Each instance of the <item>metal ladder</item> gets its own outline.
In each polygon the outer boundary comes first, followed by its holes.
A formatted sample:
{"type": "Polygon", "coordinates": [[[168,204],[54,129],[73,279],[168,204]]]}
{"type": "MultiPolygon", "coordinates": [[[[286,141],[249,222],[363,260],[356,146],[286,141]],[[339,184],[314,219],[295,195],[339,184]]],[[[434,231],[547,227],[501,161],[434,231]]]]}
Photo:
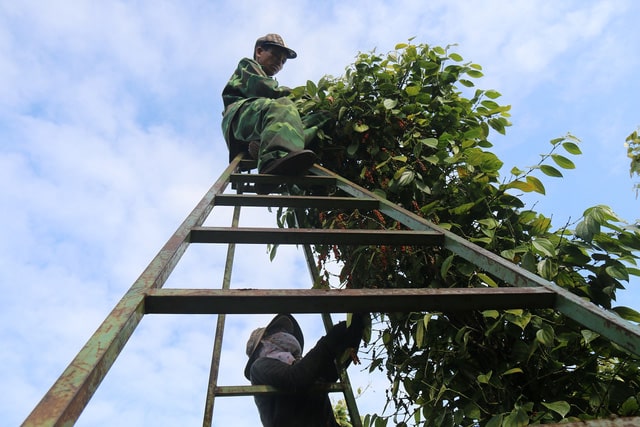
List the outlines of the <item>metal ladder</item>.
{"type": "MultiPolygon", "coordinates": [[[[256,167],[238,154],[122,298],[24,422],[22,426],[58,426],[74,424],[144,315],[153,313],[182,314],[218,314],[203,420],[203,426],[211,426],[215,397],[240,396],[279,392],[268,386],[218,386],[219,366],[226,314],[321,313],[325,329],[333,324],[329,313],[410,311],[475,310],[519,308],[553,308],[635,354],[640,354],[640,328],[478,246],[435,225],[316,164],[305,177],[286,177],[241,173],[256,167]],[[395,289],[230,289],[230,283],[236,244],[302,244],[312,280],[318,275],[311,248],[313,244],[391,245],[442,246],[512,286],[499,288],[395,289]],[[238,228],[241,207],[255,207],[330,208],[371,210],[376,209],[404,225],[409,230],[354,230],[282,228],[238,228]],[[228,243],[225,271],[221,289],[170,289],[163,286],[189,245],[199,243],[228,243]],[[333,186],[344,196],[250,195],[258,184],[295,184],[301,186],[333,186]],[[231,227],[202,227],[215,206],[234,206],[231,227]],[[237,194],[222,194],[231,183],[237,194]]],[[[342,392],[354,427],[362,425],[347,373],[342,371],[340,382],[324,387],[329,392],[342,392]]]]}

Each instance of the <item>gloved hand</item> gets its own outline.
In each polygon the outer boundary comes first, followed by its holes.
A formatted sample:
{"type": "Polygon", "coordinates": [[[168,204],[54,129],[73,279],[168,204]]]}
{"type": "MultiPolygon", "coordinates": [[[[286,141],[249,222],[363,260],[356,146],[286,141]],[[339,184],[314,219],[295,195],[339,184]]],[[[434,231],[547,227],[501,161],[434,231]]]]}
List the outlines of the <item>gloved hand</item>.
{"type": "Polygon", "coordinates": [[[331,354],[335,357],[342,354],[348,348],[358,349],[363,335],[364,327],[363,313],[353,313],[351,324],[347,327],[346,322],[342,321],[335,325],[320,341],[327,347],[331,354]]]}

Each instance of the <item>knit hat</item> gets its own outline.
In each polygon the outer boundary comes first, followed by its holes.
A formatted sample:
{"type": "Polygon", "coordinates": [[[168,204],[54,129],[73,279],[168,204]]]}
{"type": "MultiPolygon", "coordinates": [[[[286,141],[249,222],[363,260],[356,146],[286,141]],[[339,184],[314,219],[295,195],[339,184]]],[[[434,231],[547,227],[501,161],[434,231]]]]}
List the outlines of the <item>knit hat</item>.
{"type": "Polygon", "coordinates": [[[297,57],[297,53],[293,50],[287,47],[282,37],[277,34],[271,33],[257,39],[255,45],[256,47],[260,46],[267,45],[277,46],[283,48],[287,53],[287,59],[293,59],[297,57]]]}
{"type": "Polygon", "coordinates": [[[250,370],[252,365],[257,358],[258,354],[258,349],[262,339],[278,332],[287,332],[294,336],[298,341],[302,352],[304,347],[304,339],[302,331],[299,325],[293,316],[289,314],[277,314],[267,326],[255,329],[250,336],[246,346],[246,353],[249,358],[244,370],[245,377],[250,380],[250,370]]]}

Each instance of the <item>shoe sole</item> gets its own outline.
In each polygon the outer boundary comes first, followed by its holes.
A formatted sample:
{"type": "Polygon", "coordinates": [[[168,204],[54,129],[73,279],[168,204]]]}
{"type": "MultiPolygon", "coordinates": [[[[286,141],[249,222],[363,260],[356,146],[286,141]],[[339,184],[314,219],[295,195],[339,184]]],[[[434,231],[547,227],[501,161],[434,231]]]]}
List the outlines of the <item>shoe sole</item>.
{"type": "Polygon", "coordinates": [[[316,157],[315,153],[310,150],[301,150],[303,151],[293,152],[282,158],[273,161],[264,168],[260,173],[265,174],[269,174],[291,176],[302,175],[315,163],[316,157]]]}

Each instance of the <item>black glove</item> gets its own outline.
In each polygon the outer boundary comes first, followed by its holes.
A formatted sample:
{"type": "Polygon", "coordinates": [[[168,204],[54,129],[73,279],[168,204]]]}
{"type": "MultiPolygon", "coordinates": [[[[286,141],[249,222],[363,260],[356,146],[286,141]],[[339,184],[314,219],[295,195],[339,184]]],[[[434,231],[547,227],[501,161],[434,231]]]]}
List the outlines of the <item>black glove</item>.
{"type": "Polygon", "coordinates": [[[322,338],[320,340],[328,349],[331,354],[335,357],[342,354],[348,348],[358,349],[363,335],[364,325],[363,315],[360,313],[355,313],[352,317],[351,324],[347,327],[346,322],[342,321],[337,324],[322,338]]]}

